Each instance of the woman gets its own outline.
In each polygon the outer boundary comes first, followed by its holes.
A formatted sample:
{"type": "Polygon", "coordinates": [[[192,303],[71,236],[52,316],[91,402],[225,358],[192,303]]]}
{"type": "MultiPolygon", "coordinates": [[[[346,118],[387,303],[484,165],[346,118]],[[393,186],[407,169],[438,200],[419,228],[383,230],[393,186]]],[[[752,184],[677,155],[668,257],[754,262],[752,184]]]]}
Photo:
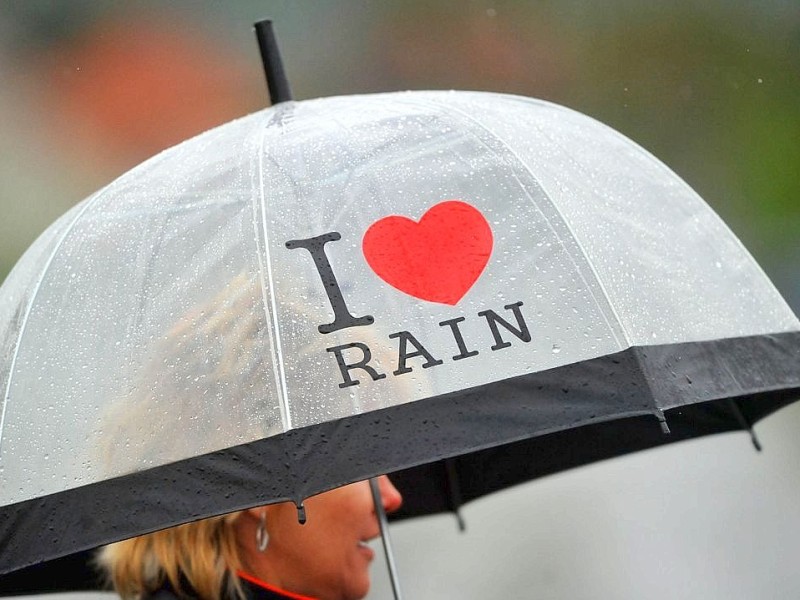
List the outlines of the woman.
{"type": "MultiPolygon", "coordinates": [[[[269,328],[265,323],[261,281],[254,273],[242,273],[231,279],[219,278],[220,290],[193,290],[199,298],[185,301],[194,307],[180,315],[161,336],[142,341],[142,355],[130,360],[132,372],[123,379],[130,384],[105,408],[104,431],[97,453],[107,464],[107,477],[133,472],[282,433],[284,429],[277,398],[268,381],[271,374],[269,328]]],[[[368,481],[362,481],[309,498],[305,503],[308,522],[300,526],[293,503],[271,504],[175,527],[107,546],[99,559],[120,595],[127,600],[249,600],[273,598],[363,599],[370,586],[368,568],[374,552],[364,543],[380,534],[368,481]]],[[[378,480],[385,511],[397,511],[403,499],[385,475],[378,480]]],[[[302,366],[324,355],[326,341],[320,340],[297,351],[297,364],[311,374],[314,370],[302,366]]],[[[283,309],[303,320],[302,306],[283,309]]],[[[309,389],[320,383],[309,378],[309,389]]],[[[188,293],[183,285],[176,286],[181,293],[188,293]]]]}
{"type": "MultiPolygon", "coordinates": [[[[252,600],[285,599],[352,600],[363,598],[369,590],[370,582],[368,569],[375,553],[365,543],[381,534],[368,481],[361,481],[320,494],[306,501],[307,523],[299,525],[295,506],[291,503],[281,503],[253,508],[229,515],[207,519],[131,539],[106,547],[99,558],[121,598],[134,600],[252,600]]],[[[378,479],[384,509],[388,514],[400,508],[402,497],[386,475],[378,479]]]]}

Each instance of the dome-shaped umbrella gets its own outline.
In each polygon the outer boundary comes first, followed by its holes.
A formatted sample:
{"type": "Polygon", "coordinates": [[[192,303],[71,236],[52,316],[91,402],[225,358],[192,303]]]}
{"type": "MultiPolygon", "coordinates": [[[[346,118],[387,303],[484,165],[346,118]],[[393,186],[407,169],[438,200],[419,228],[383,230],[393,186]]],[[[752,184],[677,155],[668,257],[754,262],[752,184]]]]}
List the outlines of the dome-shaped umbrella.
{"type": "Polygon", "coordinates": [[[524,480],[607,457],[696,436],[744,428],[800,395],[800,323],[741,243],[691,188],[644,149],[599,122],[563,107],[522,97],[476,92],[408,92],[284,102],[200,135],[144,163],[72,209],[36,240],[0,289],[0,573],[191,520],[266,503],[292,501],[381,473],[400,471],[407,516],[457,508],[459,503],[524,480]]]}

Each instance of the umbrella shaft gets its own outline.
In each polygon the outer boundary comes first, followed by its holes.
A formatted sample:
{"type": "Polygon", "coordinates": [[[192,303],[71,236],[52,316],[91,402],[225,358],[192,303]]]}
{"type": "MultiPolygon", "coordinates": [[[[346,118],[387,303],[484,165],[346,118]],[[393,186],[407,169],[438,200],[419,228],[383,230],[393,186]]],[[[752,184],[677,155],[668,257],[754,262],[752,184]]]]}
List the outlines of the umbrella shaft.
{"type": "Polygon", "coordinates": [[[378,517],[382,541],[391,583],[395,600],[401,600],[402,596],[400,590],[398,578],[389,536],[388,526],[388,522],[384,508],[379,487],[379,483],[377,478],[372,478],[369,481],[375,507],[375,511],[378,517]]]}

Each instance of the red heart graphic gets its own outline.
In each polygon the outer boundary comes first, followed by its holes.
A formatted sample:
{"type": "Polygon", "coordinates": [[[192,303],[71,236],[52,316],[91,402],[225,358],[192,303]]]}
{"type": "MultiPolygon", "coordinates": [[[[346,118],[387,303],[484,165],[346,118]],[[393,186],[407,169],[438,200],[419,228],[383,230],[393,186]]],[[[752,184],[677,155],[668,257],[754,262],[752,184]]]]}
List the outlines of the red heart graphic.
{"type": "Polygon", "coordinates": [[[457,304],[478,278],[488,262],[493,247],[493,237],[488,222],[477,209],[459,200],[447,200],[432,206],[418,222],[402,216],[390,216],[374,222],[364,234],[362,249],[366,260],[374,272],[388,284],[407,294],[427,301],[453,305],[457,304]]]}

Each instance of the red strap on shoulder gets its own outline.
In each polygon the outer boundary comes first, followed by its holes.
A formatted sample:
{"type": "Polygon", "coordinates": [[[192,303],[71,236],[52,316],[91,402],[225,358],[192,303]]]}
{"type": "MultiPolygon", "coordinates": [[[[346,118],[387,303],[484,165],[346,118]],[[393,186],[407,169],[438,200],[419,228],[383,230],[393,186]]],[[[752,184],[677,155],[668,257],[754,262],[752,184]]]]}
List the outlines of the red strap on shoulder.
{"type": "Polygon", "coordinates": [[[288,598],[295,600],[318,600],[311,597],[290,592],[269,584],[243,571],[237,571],[237,576],[255,585],[265,589],[285,596],[288,598]]]}

